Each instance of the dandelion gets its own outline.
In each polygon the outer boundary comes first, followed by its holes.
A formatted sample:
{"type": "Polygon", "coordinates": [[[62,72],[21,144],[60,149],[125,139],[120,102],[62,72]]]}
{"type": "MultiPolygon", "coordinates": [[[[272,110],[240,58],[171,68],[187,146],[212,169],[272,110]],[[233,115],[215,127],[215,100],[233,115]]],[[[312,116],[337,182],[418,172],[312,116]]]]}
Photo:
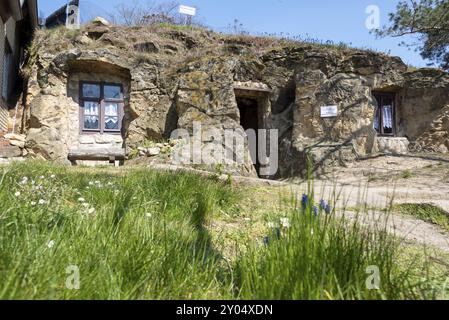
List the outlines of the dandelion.
{"type": "Polygon", "coordinates": [[[21,193],[19,191],[15,193],[15,197],[20,197],[21,193]]]}
{"type": "Polygon", "coordinates": [[[47,243],[47,247],[51,249],[52,248],[55,246],[55,241],[52,240],[47,243]]]}
{"type": "Polygon", "coordinates": [[[288,229],[290,226],[290,222],[288,218],[281,218],[281,226],[284,228],[288,229]]]}

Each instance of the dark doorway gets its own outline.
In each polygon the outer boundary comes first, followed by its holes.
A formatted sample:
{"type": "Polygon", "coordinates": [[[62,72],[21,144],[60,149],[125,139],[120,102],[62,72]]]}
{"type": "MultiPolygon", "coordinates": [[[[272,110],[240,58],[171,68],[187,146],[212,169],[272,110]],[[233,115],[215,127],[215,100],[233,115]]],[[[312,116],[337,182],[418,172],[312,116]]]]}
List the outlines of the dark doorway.
{"type": "MultiPolygon", "coordinates": [[[[256,163],[255,168],[258,174],[260,174],[260,163],[258,159],[258,141],[259,119],[259,108],[257,100],[251,98],[237,97],[237,102],[240,113],[240,121],[241,125],[245,131],[251,129],[255,131],[256,135],[256,144],[255,148],[256,152],[256,159],[253,159],[253,163],[256,163]]],[[[255,146],[249,146],[253,148],[255,146]]]]}

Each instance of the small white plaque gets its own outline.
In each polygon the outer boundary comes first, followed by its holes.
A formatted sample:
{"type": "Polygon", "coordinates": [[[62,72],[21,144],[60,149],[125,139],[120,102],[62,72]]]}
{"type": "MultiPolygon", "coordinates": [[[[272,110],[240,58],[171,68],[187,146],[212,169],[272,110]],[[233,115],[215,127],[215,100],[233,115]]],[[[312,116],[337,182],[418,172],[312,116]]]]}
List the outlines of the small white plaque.
{"type": "Polygon", "coordinates": [[[337,117],[338,115],[338,106],[334,105],[336,106],[325,106],[321,107],[321,116],[322,118],[326,118],[337,117]]]}
{"type": "Polygon", "coordinates": [[[179,13],[184,14],[191,16],[195,16],[196,14],[196,9],[195,7],[191,7],[183,5],[180,5],[179,9],[179,13]]]}

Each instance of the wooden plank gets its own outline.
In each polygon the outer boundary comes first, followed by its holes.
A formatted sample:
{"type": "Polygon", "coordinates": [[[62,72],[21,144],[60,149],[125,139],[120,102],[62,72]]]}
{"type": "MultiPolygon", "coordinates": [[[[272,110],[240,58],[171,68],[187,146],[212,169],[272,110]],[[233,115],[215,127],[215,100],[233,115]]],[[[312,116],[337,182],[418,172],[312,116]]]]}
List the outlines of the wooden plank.
{"type": "Polygon", "coordinates": [[[71,160],[105,160],[111,161],[120,160],[124,160],[126,155],[125,149],[109,149],[106,148],[102,149],[75,149],[70,151],[68,157],[71,160]]]}

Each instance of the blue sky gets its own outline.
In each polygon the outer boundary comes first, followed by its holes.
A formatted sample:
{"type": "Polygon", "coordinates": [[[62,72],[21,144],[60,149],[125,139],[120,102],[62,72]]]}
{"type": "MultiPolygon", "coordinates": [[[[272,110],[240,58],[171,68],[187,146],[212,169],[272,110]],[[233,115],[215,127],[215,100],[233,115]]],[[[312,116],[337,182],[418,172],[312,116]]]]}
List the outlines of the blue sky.
{"type": "MultiPolygon", "coordinates": [[[[365,9],[370,5],[376,5],[380,8],[381,25],[388,23],[388,13],[394,10],[398,0],[346,0],[342,1],[330,0],[230,0],[224,1],[212,0],[187,0],[178,2],[182,4],[198,7],[198,19],[213,29],[222,32],[229,31],[229,27],[237,19],[242,23],[245,29],[252,33],[287,33],[304,37],[317,38],[325,41],[330,40],[336,43],[341,41],[356,47],[370,48],[401,57],[405,63],[420,67],[426,66],[426,62],[415,52],[399,45],[402,40],[414,41],[410,38],[406,39],[376,39],[365,26],[368,15],[365,9]]],[[[81,12],[90,15],[102,15],[102,12],[111,12],[118,4],[130,2],[125,0],[81,0],[81,12]]],[[[67,0],[38,0],[41,12],[47,15],[64,4],[67,0]]]]}

